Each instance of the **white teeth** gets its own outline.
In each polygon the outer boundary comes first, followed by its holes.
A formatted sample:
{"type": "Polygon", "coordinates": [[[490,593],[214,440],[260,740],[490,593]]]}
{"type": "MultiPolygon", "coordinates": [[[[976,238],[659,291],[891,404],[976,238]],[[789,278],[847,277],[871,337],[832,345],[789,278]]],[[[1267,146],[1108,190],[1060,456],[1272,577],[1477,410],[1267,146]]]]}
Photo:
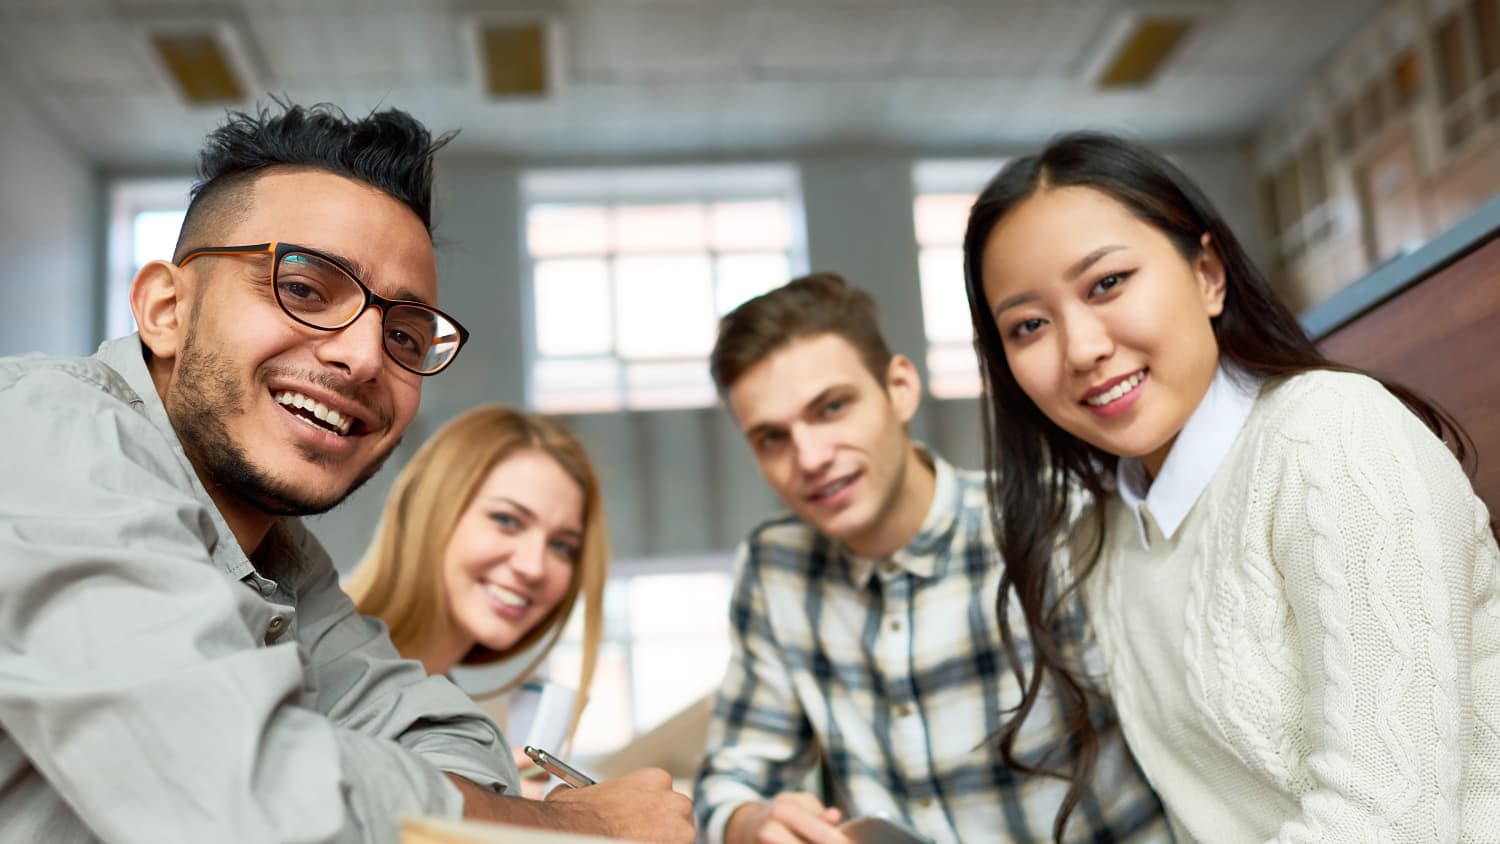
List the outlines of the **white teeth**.
{"type": "Polygon", "coordinates": [[[1145,378],[1145,371],[1136,373],[1105,392],[1087,399],[1086,403],[1094,407],[1101,407],[1118,399],[1135,388],[1145,378]]]}
{"type": "Polygon", "coordinates": [[[828,485],[818,490],[813,496],[820,499],[832,496],[848,486],[853,480],[851,477],[828,485]]]}
{"type": "Polygon", "coordinates": [[[483,585],[487,592],[505,606],[520,608],[526,607],[529,603],[525,598],[510,591],[491,583],[484,583],[483,585]]]}
{"type": "Polygon", "coordinates": [[[353,418],[347,418],[317,401],[302,394],[290,391],[282,391],[274,395],[275,400],[280,404],[309,411],[319,420],[324,422],[341,436],[347,435],[353,423],[353,418]]]}

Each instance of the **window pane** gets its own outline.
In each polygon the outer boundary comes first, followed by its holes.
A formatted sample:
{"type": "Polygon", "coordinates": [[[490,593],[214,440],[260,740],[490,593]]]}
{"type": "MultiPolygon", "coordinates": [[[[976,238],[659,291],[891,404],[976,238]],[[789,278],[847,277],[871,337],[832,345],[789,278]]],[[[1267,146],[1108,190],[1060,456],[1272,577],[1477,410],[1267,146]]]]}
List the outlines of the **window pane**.
{"type": "Polygon", "coordinates": [[[534,269],[534,297],[538,351],[543,356],[562,356],[607,354],[613,346],[611,322],[611,300],[608,279],[608,265],[604,259],[555,259],[538,262],[534,269]]]}
{"type": "MultiPolygon", "coordinates": [[[[603,642],[601,646],[586,704],[573,743],[573,752],[581,757],[599,757],[621,748],[635,736],[625,648],[614,642],[603,642]]],[[[549,657],[548,675],[560,682],[575,682],[579,674],[582,652],[581,645],[559,642],[549,657]]]]}
{"type": "Polygon", "coordinates": [[[1486,77],[1500,71],[1500,0],[1476,0],[1473,8],[1476,24],[1481,72],[1486,77]]]}
{"type": "Polygon", "coordinates": [[[527,248],[532,256],[602,254],[609,249],[608,220],[606,209],[598,206],[536,205],[529,210],[527,218],[527,248]]]}
{"type": "Polygon", "coordinates": [[[686,204],[620,206],[615,211],[615,240],[618,249],[623,252],[672,251],[703,249],[707,239],[705,212],[702,203],[686,204]]]}
{"type": "Polygon", "coordinates": [[[1337,148],[1340,155],[1347,156],[1352,154],[1357,144],[1358,133],[1356,126],[1355,107],[1352,103],[1339,110],[1335,117],[1334,130],[1337,148]]]}
{"type": "Polygon", "coordinates": [[[707,633],[717,636],[727,636],[731,583],[730,576],[723,572],[697,572],[637,576],[630,579],[628,595],[632,634],[639,637],[707,633]]]}
{"type": "Polygon", "coordinates": [[[1316,209],[1326,201],[1328,195],[1324,159],[1324,148],[1322,139],[1315,136],[1303,150],[1300,170],[1302,177],[1306,180],[1304,195],[1306,196],[1309,210],[1316,209]]]}
{"type": "Polygon", "coordinates": [[[1301,219],[1302,213],[1300,198],[1300,188],[1296,166],[1295,156],[1287,155],[1285,162],[1276,170],[1277,188],[1276,194],[1281,204],[1279,216],[1286,228],[1294,227],[1301,219]]]}
{"type": "Polygon", "coordinates": [[[970,208],[976,198],[976,194],[929,194],[916,197],[914,205],[914,218],[916,239],[919,246],[961,246],[970,208]]]}
{"type": "Polygon", "coordinates": [[[691,361],[632,363],[626,365],[626,406],[632,409],[655,409],[701,407],[712,405],[716,397],[706,360],[695,359],[691,361]]]}
{"type": "Polygon", "coordinates": [[[545,413],[592,412],[614,410],[620,407],[619,362],[612,358],[593,358],[578,360],[538,360],[534,367],[535,402],[538,410],[545,413]]]}
{"type": "Polygon", "coordinates": [[[729,657],[728,637],[707,637],[700,634],[689,638],[683,637],[637,641],[632,649],[631,678],[635,692],[634,707],[636,728],[642,731],[649,730],[710,692],[722,684],[729,657]]]}
{"type": "Polygon", "coordinates": [[[774,200],[760,201],[728,202],[714,203],[709,209],[710,246],[716,250],[787,249],[791,242],[791,226],[786,203],[774,200]]]}
{"type": "Polygon", "coordinates": [[[1385,124],[1386,116],[1383,81],[1377,76],[1363,89],[1358,102],[1358,123],[1362,134],[1369,135],[1378,132],[1385,124]]]}
{"type": "Polygon", "coordinates": [[[637,729],[649,729],[707,694],[721,682],[729,655],[728,611],[731,587],[730,576],[723,572],[700,572],[632,577],[629,587],[629,613],[634,643],[631,664],[637,729]]]}
{"type": "Polygon", "coordinates": [[[928,341],[933,343],[956,342],[969,343],[972,336],[972,321],[967,300],[963,270],[962,251],[958,248],[923,248],[919,254],[919,268],[925,333],[928,341]]]}
{"type": "Polygon", "coordinates": [[[706,356],[712,345],[716,328],[708,257],[703,254],[666,257],[620,257],[616,263],[616,302],[617,352],[623,358],[649,358],[706,356]]]}
{"type": "Polygon", "coordinates": [[[782,285],[790,280],[790,269],[787,255],[783,252],[725,255],[717,259],[716,315],[722,316],[749,299],[782,285]]]}
{"type": "Polygon", "coordinates": [[[1441,105],[1448,106],[1469,86],[1465,64],[1465,45],[1459,11],[1454,11],[1439,23],[1434,34],[1434,50],[1441,105]]]}
{"type": "Polygon", "coordinates": [[[145,264],[154,260],[171,260],[175,246],[186,212],[182,211],[158,211],[137,213],[134,218],[132,235],[133,239],[132,252],[134,266],[137,270],[145,264]]]}
{"type": "Polygon", "coordinates": [[[1281,231],[1281,225],[1279,221],[1276,194],[1276,184],[1274,178],[1268,176],[1261,178],[1261,187],[1265,218],[1269,234],[1272,240],[1278,237],[1281,231]]]}
{"type": "Polygon", "coordinates": [[[982,385],[977,358],[971,343],[933,345],[928,349],[929,390],[935,396],[941,398],[960,398],[977,396],[982,393],[982,385]]]}

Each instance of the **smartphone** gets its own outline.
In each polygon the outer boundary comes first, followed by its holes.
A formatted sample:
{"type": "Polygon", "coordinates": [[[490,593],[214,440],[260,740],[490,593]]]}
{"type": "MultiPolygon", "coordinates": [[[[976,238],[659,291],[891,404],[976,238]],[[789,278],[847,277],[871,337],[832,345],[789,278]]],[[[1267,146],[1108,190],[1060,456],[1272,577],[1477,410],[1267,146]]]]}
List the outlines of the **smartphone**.
{"type": "Polygon", "coordinates": [[[932,844],[928,840],[901,824],[881,817],[868,816],[851,819],[840,824],[838,829],[856,844],[932,844]]]}

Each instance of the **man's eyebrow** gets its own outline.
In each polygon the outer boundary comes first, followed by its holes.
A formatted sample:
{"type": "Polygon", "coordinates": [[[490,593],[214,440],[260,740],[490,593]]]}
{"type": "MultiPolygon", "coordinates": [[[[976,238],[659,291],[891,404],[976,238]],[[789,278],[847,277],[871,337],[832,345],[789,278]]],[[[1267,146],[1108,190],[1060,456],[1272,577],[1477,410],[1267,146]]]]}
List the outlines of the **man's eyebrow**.
{"type": "Polygon", "coordinates": [[[760,422],[753,425],[745,430],[745,437],[749,440],[755,440],[760,436],[771,431],[778,430],[781,426],[766,422],[760,422]]]}
{"type": "Polygon", "coordinates": [[[1064,274],[1064,278],[1070,281],[1075,280],[1085,272],[1091,266],[1106,255],[1112,252],[1127,248],[1123,245],[1115,244],[1099,247],[1086,255],[1067,269],[1064,274]]]}
{"type": "MultiPolygon", "coordinates": [[[[827,402],[833,393],[852,387],[852,384],[841,382],[827,386],[811,399],[803,404],[797,415],[805,414],[811,409],[827,402]]],[[[745,430],[746,439],[753,439],[762,434],[772,430],[778,430],[786,426],[777,423],[767,422],[758,422],[745,430]]]]}
{"type": "Polygon", "coordinates": [[[410,301],[433,307],[432,303],[425,297],[409,288],[403,287],[397,289],[394,299],[410,301]]]}
{"type": "MultiPolygon", "coordinates": [[[[370,269],[355,259],[332,250],[319,248],[318,251],[340,263],[345,269],[353,273],[359,281],[369,287],[370,269]]],[[[405,286],[396,289],[394,296],[389,298],[414,302],[433,307],[432,303],[423,295],[405,286]]]]}

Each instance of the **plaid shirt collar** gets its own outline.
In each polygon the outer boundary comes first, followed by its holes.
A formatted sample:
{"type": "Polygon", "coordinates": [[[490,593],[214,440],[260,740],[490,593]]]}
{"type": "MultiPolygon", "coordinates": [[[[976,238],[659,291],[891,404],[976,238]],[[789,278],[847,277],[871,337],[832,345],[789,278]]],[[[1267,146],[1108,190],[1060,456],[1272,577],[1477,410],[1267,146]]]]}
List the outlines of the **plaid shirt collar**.
{"type": "Polygon", "coordinates": [[[913,444],[924,464],[931,467],[936,476],[933,498],[923,522],[915,537],[907,545],[886,558],[871,558],[856,556],[841,546],[838,553],[832,556],[835,562],[844,560],[851,581],[856,587],[865,588],[880,569],[881,564],[892,564],[915,576],[923,578],[943,577],[947,572],[948,556],[945,552],[952,544],[957,526],[961,490],[958,476],[951,465],[922,444],[913,444]]]}

